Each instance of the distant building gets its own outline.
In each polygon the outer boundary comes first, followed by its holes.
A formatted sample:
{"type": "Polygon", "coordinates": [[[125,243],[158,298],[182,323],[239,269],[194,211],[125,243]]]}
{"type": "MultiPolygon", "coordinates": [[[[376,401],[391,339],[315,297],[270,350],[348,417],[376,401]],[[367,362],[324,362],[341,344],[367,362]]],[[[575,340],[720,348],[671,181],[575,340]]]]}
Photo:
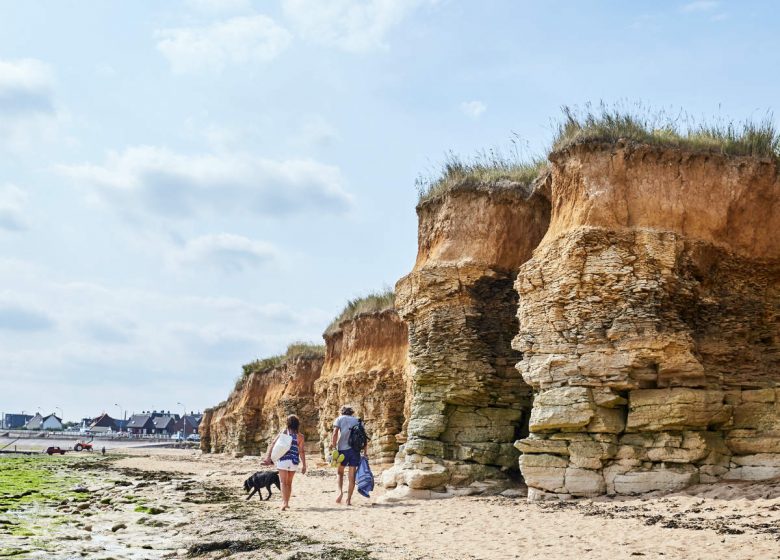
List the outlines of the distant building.
{"type": "Polygon", "coordinates": [[[199,425],[202,419],[202,414],[198,413],[199,414],[191,413],[180,418],[176,421],[173,427],[173,433],[181,432],[183,434],[189,435],[198,433],[199,425]],[[186,425],[186,431],[185,428],[185,423],[186,425]]]}
{"type": "Polygon", "coordinates": [[[154,433],[161,435],[171,435],[175,433],[174,426],[178,419],[177,415],[165,415],[163,416],[159,416],[153,419],[154,427],[154,433]]]}
{"type": "Polygon", "coordinates": [[[58,431],[63,430],[63,425],[60,418],[53,414],[44,417],[39,413],[38,413],[26,423],[25,428],[29,430],[58,431]]]}
{"type": "Polygon", "coordinates": [[[8,413],[4,415],[2,423],[2,428],[7,429],[14,429],[23,428],[33,417],[32,415],[11,413],[8,413]]]}
{"type": "Polygon", "coordinates": [[[154,422],[151,413],[144,413],[140,414],[133,414],[127,424],[127,432],[138,435],[145,435],[154,433],[154,422]]]}
{"type": "Polygon", "coordinates": [[[105,413],[103,413],[93,420],[88,429],[94,433],[117,432],[119,428],[115,420],[105,413]]]}
{"type": "MultiPolygon", "coordinates": [[[[178,430],[177,426],[182,426],[182,420],[178,414],[173,414],[169,411],[158,411],[144,411],[139,414],[133,414],[127,422],[127,431],[133,434],[140,435],[156,434],[159,435],[172,435],[178,430]]],[[[187,423],[187,434],[195,433],[192,428],[196,430],[203,415],[199,415],[190,414],[187,423]]]]}

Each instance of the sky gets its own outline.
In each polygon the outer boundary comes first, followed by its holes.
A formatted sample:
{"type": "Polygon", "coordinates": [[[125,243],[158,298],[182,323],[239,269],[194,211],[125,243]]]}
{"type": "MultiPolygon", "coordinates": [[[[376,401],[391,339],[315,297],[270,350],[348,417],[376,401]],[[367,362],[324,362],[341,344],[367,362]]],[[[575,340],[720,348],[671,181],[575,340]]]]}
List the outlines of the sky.
{"type": "Polygon", "coordinates": [[[771,1],[379,0],[24,0],[0,0],[0,412],[56,413],[71,421],[105,412],[117,416],[148,410],[201,410],[226,398],[245,362],[282,352],[293,341],[321,341],[321,332],[349,299],[389,286],[411,270],[416,254],[416,178],[434,175],[448,151],[467,156],[489,148],[507,149],[514,137],[529,154],[542,153],[551,138],[561,106],[636,101],[705,118],[759,119],[780,106],[780,12],[771,1]]]}

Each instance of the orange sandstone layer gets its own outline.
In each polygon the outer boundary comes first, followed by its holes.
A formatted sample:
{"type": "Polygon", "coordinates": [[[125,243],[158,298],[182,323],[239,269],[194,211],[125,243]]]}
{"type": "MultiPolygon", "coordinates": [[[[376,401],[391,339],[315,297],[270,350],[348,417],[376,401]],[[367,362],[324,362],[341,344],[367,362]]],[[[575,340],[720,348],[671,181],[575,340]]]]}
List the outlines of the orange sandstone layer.
{"type": "Polygon", "coordinates": [[[325,447],[330,447],[333,420],[338,416],[342,405],[351,404],[355,410],[355,415],[363,419],[370,439],[369,454],[373,470],[381,470],[391,464],[403,437],[408,343],[407,327],[394,310],[387,310],[382,312],[365,314],[341,323],[335,332],[325,334],[326,354],[321,376],[315,383],[315,398],[319,414],[319,435],[325,447]]]}
{"type": "Polygon", "coordinates": [[[265,453],[271,441],[286,425],[286,417],[291,414],[299,415],[308,453],[319,454],[321,449],[318,430],[319,412],[314,403],[314,384],[320,375],[323,363],[323,358],[296,357],[285,361],[277,367],[249,374],[224,403],[206,411],[202,423],[201,450],[212,453],[230,452],[257,455],[265,453]]]}

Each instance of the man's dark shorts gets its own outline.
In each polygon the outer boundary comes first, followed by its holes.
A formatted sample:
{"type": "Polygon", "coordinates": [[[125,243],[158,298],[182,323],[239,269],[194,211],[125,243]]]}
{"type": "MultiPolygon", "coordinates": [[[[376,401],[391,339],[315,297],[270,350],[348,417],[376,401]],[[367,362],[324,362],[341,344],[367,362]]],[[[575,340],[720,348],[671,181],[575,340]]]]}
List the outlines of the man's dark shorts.
{"type": "Polygon", "coordinates": [[[343,454],[345,458],[342,464],[346,467],[358,467],[360,463],[360,453],[351,448],[346,450],[339,450],[339,452],[343,454]]]}

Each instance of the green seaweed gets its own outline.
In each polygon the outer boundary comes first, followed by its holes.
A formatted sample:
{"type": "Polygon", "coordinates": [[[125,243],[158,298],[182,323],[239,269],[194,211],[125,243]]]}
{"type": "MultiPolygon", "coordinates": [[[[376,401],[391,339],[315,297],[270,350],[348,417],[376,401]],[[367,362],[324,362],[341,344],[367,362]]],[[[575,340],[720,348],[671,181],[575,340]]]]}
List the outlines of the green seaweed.
{"type": "MultiPolygon", "coordinates": [[[[44,506],[54,507],[60,505],[86,502],[91,499],[89,492],[76,491],[77,485],[84,480],[77,466],[86,464],[95,465],[105,460],[103,458],[69,457],[39,455],[41,456],[13,456],[0,458],[0,513],[29,511],[44,506]]],[[[21,517],[18,521],[1,525],[0,532],[19,537],[31,537],[40,533],[41,528],[21,517]]],[[[36,518],[41,518],[43,514],[38,514],[36,518]]]]}
{"type": "Polygon", "coordinates": [[[137,505],[134,510],[135,512],[144,513],[150,515],[157,515],[165,512],[166,510],[163,508],[151,506],[137,505]]]}

